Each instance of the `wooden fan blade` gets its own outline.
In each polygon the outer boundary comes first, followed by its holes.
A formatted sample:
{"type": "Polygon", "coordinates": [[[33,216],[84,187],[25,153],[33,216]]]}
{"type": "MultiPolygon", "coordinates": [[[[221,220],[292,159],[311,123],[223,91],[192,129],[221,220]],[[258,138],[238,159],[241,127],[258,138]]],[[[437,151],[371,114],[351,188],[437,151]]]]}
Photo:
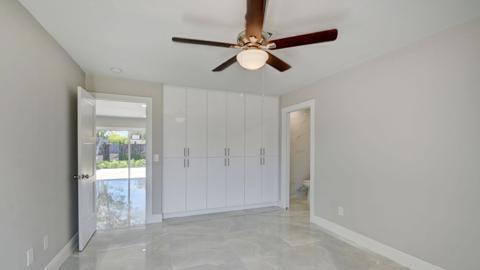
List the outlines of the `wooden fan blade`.
{"type": "Polygon", "coordinates": [[[246,34],[247,38],[253,36],[255,36],[259,41],[262,37],[262,34],[266,4],[266,0],[247,0],[247,12],[245,16],[246,22],[246,34]]]}
{"type": "Polygon", "coordinates": [[[281,72],[283,72],[291,68],[291,66],[290,65],[279,58],[268,52],[267,52],[269,56],[267,63],[268,64],[276,69],[281,72]]]}
{"type": "Polygon", "coordinates": [[[332,41],[336,40],[338,35],[338,29],[331,29],[329,30],[301,35],[278,39],[269,41],[270,44],[275,44],[275,46],[271,48],[271,50],[280,49],[291,47],[306,45],[325,42],[332,41]]]}
{"type": "Polygon", "coordinates": [[[175,42],[200,45],[213,46],[219,47],[234,48],[237,46],[236,44],[220,42],[194,39],[186,38],[174,37],[173,36],[172,41],[175,42]]]}
{"type": "Polygon", "coordinates": [[[234,56],[223,63],[211,71],[216,72],[217,72],[225,70],[225,69],[233,64],[237,61],[236,56],[236,55],[234,56]]]}

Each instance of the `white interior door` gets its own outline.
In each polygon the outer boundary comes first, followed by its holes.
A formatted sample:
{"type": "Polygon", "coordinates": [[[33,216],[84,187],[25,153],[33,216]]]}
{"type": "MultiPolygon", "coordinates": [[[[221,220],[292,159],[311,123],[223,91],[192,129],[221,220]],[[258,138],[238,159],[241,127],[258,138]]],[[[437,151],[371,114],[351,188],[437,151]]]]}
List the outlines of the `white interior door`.
{"type": "Polygon", "coordinates": [[[245,103],[244,94],[234,93],[228,93],[227,96],[227,145],[229,152],[229,156],[236,157],[243,157],[245,154],[245,103]]]}
{"type": "Polygon", "coordinates": [[[95,183],[96,137],[96,128],[95,124],[96,110],[96,103],[94,97],[83,88],[78,87],[77,98],[77,115],[78,119],[77,123],[78,153],[78,172],[77,176],[78,184],[78,189],[79,237],[79,250],[82,251],[96,230],[95,192],[95,183]]]}

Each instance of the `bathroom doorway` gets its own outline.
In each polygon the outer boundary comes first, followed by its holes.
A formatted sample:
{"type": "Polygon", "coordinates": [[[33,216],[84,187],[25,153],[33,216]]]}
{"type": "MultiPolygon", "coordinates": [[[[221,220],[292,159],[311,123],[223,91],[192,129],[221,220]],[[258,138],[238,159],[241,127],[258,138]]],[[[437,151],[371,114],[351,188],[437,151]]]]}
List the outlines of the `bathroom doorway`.
{"type": "Polygon", "coordinates": [[[281,169],[281,203],[284,208],[294,210],[307,211],[311,221],[315,214],[315,161],[315,100],[310,100],[301,103],[282,108],[281,117],[282,124],[281,145],[282,150],[281,169]]]}
{"type": "Polygon", "coordinates": [[[294,111],[289,113],[289,145],[290,143],[289,185],[290,209],[308,211],[309,209],[310,177],[310,108],[294,111]]]}

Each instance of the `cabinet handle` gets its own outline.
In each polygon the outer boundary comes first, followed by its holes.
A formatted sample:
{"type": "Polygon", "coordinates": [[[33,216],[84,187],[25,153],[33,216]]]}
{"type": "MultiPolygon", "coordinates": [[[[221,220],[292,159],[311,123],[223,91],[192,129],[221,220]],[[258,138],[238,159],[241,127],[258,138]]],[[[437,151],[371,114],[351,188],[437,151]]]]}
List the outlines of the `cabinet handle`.
{"type": "Polygon", "coordinates": [[[190,166],[190,163],[188,158],[187,160],[187,168],[191,167],[190,166]]]}
{"type": "Polygon", "coordinates": [[[228,161],[227,165],[230,166],[230,158],[227,159],[228,161]]]}
{"type": "Polygon", "coordinates": [[[230,156],[230,148],[227,148],[227,155],[230,156]]]}
{"type": "Polygon", "coordinates": [[[186,168],[186,159],[184,159],[184,168],[186,168]]]}
{"type": "Polygon", "coordinates": [[[227,158],[224,158],[224,165],[226,168],[227,164],[227,158]]]}
{"type": "Polygon", "coordinates": [[[184,146],[184,157],[186,157],[186,148],[184,146]]]}
{"type": "Polygon", "coordinates": [[[224,148],[224,156],[227,156],[227,148],[224,148]]]}
{"type": "Polygon", "coordinates": [[[187,148],[187,155],[189,158],[190,154],[190,148],[187,148]]]}

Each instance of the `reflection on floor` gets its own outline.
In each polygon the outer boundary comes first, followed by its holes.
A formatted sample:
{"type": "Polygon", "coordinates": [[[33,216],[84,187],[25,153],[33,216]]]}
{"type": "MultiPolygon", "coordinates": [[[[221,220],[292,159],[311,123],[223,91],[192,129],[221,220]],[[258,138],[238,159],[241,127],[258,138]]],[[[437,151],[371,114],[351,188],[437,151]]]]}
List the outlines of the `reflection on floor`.
{"type": "Polygon", "coordinates": [[[136,270],[147,269],[151,270],[172,269],[251,269],[326,270],[400,270],[406,269],[385,258],[367,251],[356,248],[325,233],[317,226],[309,223],[308,209],[302,204],[293,202],[290,209],[286,211],[276,208],[266,208],[167,220],[163,223],[121,230],[97,232],[84,252],[71,255],[60,269],[67,270],[92,269],[129,269],[136,270]]]}
{"type": "Polygon", "coordinates": [[[97,229],[101,230],[123,228],[136,225],[141,225],[145,223],[145,178],[138,179],[130,179],[130,185],[128,179],[101,180],[96,182],[97,200],[96,198],[97,210],[97,229]]]}

